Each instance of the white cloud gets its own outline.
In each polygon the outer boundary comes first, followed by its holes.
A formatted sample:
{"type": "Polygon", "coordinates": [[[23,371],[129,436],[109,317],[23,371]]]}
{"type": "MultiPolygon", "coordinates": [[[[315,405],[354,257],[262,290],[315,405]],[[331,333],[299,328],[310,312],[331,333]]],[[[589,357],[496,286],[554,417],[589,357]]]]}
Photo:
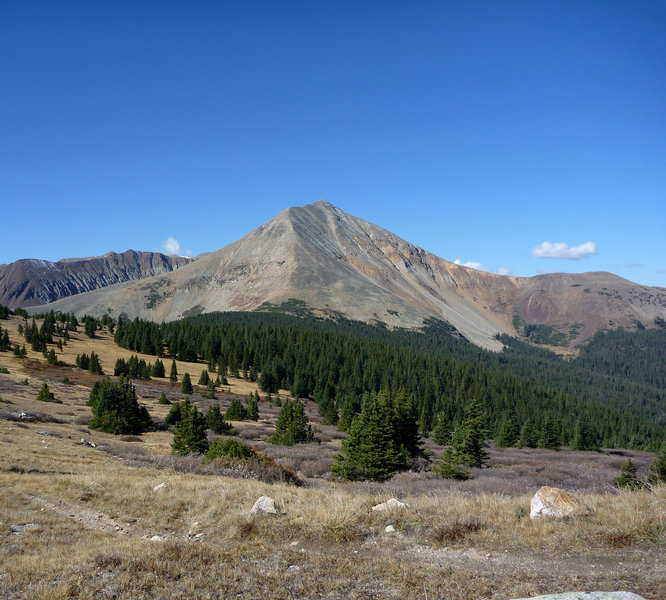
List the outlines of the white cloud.
{"type": "Polygon", "coordinates": [[[164,243],[163,247],[166,252],[171,255],[181,255],[181,248],[179,243],[177,239],[171,236],[170,235],[164,243]]]}
{"type": "MultiPolygon", "coordinates": [[[[469,261],[463,262],[459,259],[454,260],[454,264],[490,273],[494,271],[486,267],[482,263],[475,261],[469,261]]],[[[508,275],[512,272],[509,268],[501,267],[494,272],[501,275],[508,275]]]]}
{"type": "Polygon", "coordinates": [[[478,270],[487,271],[487,270],[481,263],[474,261],[468,261],[463,263],[460,259],[455,259],[454,264],[475,269],[478,270]]]}
{"type": "Polygon", "coordinates": [[[586,242],[577,246],[571,247],[564,243],[558,243],[544,242],[539,245],[534,247],[531,252],[530,256],[538,258],[549,258],[577,260],[589,255],[597,253],[597,245],[593,242],[586,242]]]}

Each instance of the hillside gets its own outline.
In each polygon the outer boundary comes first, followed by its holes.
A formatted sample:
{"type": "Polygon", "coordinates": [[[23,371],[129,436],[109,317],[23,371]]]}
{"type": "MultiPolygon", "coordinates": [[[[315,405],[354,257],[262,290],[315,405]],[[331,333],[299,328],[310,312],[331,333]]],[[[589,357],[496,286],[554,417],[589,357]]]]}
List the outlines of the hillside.
{"type": "Polygon", "coordinates": [[[24,259],[8,264],[0,265],[0,303],[11,308],[37,306],[63,298],[120,283],[170,272],[191,262],[189,258],[166,255],[161,253],[129,251],[120,254],[111,252],[103,256],[88,258],[68,258],[55,262],[33,259],[24,259]]]}
{"type": "MultiPolygon", "coordinates": [[[[654,455],[630,450],[604,453],[491,448],[490,469],[476,469],[469,481],[443,480],[428,472],[406,472],[385,483],[340,483],[330,477],[330,466],[340,449],[341,433],[321,421],[314,403],[307,403],[307,416],[316,428],[321,442],[283,448],[266,442],[275,427],[278,408],[263,400],[259,405],[259,422],[234,422],[235,438],[269,453],[284,466],[295,470],[305,485],[298,487],[268,480],[267,474],[223,461],[202,466],[201,457],[171,455],[172,433],[159,427],[136,436],[118,436],[89,429],[90,407],[86,405],[93,385],[102,377],[73,367],[76,354],[95,352],[108,373],[118,358],[129,359],[132,351],[117,347],[105,329],[92,338],[75,331],[59,356],[63,366],[48,366],[40,351],[21,359],[0,351],[0,438],[11,451],[0,454],[0,557],[3,597],[54,599],[92,596],[186,598],[241,596],[251,598],[372,598],[418,600],[433,598],[504,600],[573,589],[628,589],[650,600],[664,598],[664,516],[655,508],[666,503],[663,487],[636,492],[616,491],[611,484],[624,461],[631,456],[643,475],[654,455]],[[589,517],[560,522],[529,520],[530,497],[542,485],[554,485],[572,491],[594,510],[589,517]],[[254,501],[264,494],[275,498],[280,514],[250,514],[254,501]],[[373,511],[372,507],[396,495],[409,506],[389,513],[373,511]],[[35,399],[42,384],[47,383],[61,404],[39,402],[35,399]]],[[[163,392],[174,402],[183,395],[164,378],[135,382],[139,400],[159,424],[171,408],[157,402],[163,392]]],[[[256,390],[256,384],[232,377],[214,401],[203,398],[197,385],[191,401],[202,410],[215,401],[227,408],[232,399],[256,390]]],[[[178,371],[198,378],[204,363],[177,361],[178,371]]],[[[0,322],[15,342],[22,319],[13,317],[0,322]]],[[[444,448],[427,439],[427,447],[438,457],[444,448]]]]}
{"type": "Polygon", "coordinates": [[[82,314],[138,317],[161,321],[204,312],[254,310],[267,303],[279,304],[295,297],[325,315],[341,314],[350,319],[385,323],[391,327],[418,328],[429,316],[446,320],[470,341],[487,348],[501,349],[496,333],[506,333],[562,347],[572,347],[593,335],[600,328],[616,327],[635,328],[638,322],[650,327],[656,317],[666,317],[666,289],[640,286],[608,273],[551,274],[528,278],[496,275],[456,265],[403,240],[384,229],[353,216],[322,200],[304,207],[290,208],[239,240],[173,272],[73,296],[49,305],[45,308],[82,314]]]}

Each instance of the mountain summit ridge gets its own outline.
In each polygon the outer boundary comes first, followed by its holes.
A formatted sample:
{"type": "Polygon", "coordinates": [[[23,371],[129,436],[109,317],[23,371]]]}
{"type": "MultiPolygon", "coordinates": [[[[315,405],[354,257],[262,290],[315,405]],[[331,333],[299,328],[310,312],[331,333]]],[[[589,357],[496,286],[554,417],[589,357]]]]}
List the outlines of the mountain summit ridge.
{"type": "Polygon", "coordinates": [[[296,298],[323,314],[341,314],[351,319],[383,323],[393,327],[419,328],[430,316],[448,321],[470,341],[487,348],[500,349],[497,333],[532,336],[565,346],[584,341],[598,329],[613,326],[635,327],[637,321],[649,327],[656,317],[666,317],[666,289],[639,286],[614,275],[601,273],[540,275],[535,277],[518,277],[488,273],[452,263],[402,239],[386,229],[352,215],[322,200],[302,207],[290,207],[236,241],[174,271],[73,296],[42,307],[81,314],[138,317],[156,320],[170,320],[201,312],[254,310],[266,303],[277,304],[296,298]]]}

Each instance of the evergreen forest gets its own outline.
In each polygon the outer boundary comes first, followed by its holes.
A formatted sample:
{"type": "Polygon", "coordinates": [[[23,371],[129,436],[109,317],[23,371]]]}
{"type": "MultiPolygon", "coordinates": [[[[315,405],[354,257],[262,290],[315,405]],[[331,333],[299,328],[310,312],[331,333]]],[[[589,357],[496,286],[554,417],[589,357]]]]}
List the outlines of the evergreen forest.
{"type": "Polygon", "coordinates": [[[620,330],[600,332],[570,361],[546,350],[503,335],[500,339],[506,345],[503,352],[489,352],[468,342],[448,323],[433,319],[426,322],[422,331],[390,330],[381,324],[373,325],[343,319],[319,319],[307,314],[297,317],[273,311],[248,313],[212,313],[161,324],[140,320],[118,322],[114,341],[124,348],[152,355],[206,363],[210,371],[255,380],[265,392],[274,393],[279,389],[289,390],[294,398],[314,398],[324,421],[347,431],[360,412],[364,394],[384,392],[406,395],[412,403],[422,436],[437,433],[442,440],[464,420],[466,407],[477,401],[484,411],[489,437],[506,445],[536,445],[588,449],[614,447],[656,450],[666,438],[666,330],[663,326],[631,332],[620,330]]]}

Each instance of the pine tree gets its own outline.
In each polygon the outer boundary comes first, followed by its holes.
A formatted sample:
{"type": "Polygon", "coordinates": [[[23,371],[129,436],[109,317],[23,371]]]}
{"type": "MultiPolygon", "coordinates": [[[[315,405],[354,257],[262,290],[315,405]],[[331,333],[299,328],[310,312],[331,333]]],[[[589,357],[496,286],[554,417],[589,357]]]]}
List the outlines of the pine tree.
{"type": "Polygon", "coordinates": [[[463,480],[467,480],[470,475],[470,471],[466,468],[464,463],[452,448],[447,448],[444,453],[440,461],[433,467],[433,471],[446,479],[463,480]]]}
{"type": "Polygon", "coordinates": [[[55,398],[54,394],[50,391],[48,386],[45,382],[41,388],[35,400],[46,402],[58,403],[62,403],[62,401],[55,398]]]}
{"type": "Polygon", "coordinates": [[[192,453],[203,454],[208,450],[209,444],[206,435],[206,420],[197,407],[190,403],[188,398],[181,403],[181,418],[175,425],[173,431],[173,438],[171,446],[173,454],[184,455],[192,453]]]}
{"type": "Polygon", "coordinates": [[[534,448],[538,447],[538,434],[534,423],[531,419],[526,421],[521,430],[520,438],[519,443],[519,447],[534,448]]]}
{"type": "Polygon", "coordinates": [[[158,357],[152,367],[150,374],[153,377],[165,378],[165,369],[164,364],[158,357]]]}
{"type": "Polygon", "coordinates": [[[210,406],[205,415],[206,423],[207,428],[219,435],[229,433],[232,429],[231,423],[226,422],[218,404],[210,406]]]}
{"type": "Polygon", "coordinates": [[[171,386],[173,387],[178,380],[178,374],[177,370],[176,361],[174,360],[173,359],[170,371],[170,378],[169,376],[171,386]]]}
{"type": "Polygon", "coordinates": [[[600,441],[598,437],[592,429],[589,423],[587,416],[583,413],[579,418],[577,422],[572,446],[574,450],[583,451],[600,451],[600,441]]]}
{"type": "Polygon", "coordinates": [[[539,438],[539,447],[555,450],[559,450],[561,446],[561,425],[556,419],[549,417],[544,420],[539,438]]]}
{"type": "Polygon", "coordinates": [[[615,478],[613,482],[616,487],[623,487],[636,490],[645,486],[644,482],[636,475],[638,468],[630,458],[622,465],[620,477],[615,478]]]}
{"type": "Polygon", "coordinates": [[[648,471],[648,479],[651,484],[666,483],[666,441],[664,441],[657,453],[655,461],[653,462],[648,471]]]}
{"type": "MultiPolygon", "coordinates": [[[[384,402],[388,403],[388,410],[392,409],[393,417],[394,440],[397,448],[402,449],[411,457],[415,457],[422,454],[421,441],[419,433],[416,410],[414,403],[407,395],[404,391],[400,391],[393,399],[386,393],[384,402]]],[[[380,392],[380,402],[382,401],[380,392]]]]}
{"type": "Polygon", "coordinates": [[[190,395],[193,393],[193,388],[190,377],[188,372],[185,372],[182,379],[181,386],[181,391],[183,394],[190,395]]]}
{"type": "Polygon", "coordinates": [[[509,410],[503,417],[500,426],[498,435],[496,441],[497,447],[513,447],[519,442],[519,429],[516,416],[514,410],[509,410]]]}
{"type": "Polygon", "coordinates": [[[259,417],[258,404],[258,393],[251,393],[248,397],[246,401],[246,408],[247,420],[258,421],[259,417]]]}
{"type": "Polygon", "coordinates": [[[150,416],[146,408],[139,405],[135,391],[130,381],[121,377],[118,382],[114,382],[107,378],[97,382],[92,389],[88,403],[93,413],[93,418],[89,424],[89,428],[115,434],[134,434],[144,432],[152,423],[150,416]]]}
{"type": "Polygon", "coordinates": [[[203,369],[200,376],[198,383],[199,385],[206,386],[208,385],[210,378],[209,373],[207,369],[203,369]]]}
{"type": "Polygon", "coordinates": [[[314,440],[302,402],[299,400],[286,399],[278,415],[276,423],[276,432],[269,440],[272,444],[289,446],[301,443],[307,443],[314,440]]]}
{"type": "Polygon", "coordinates": [[[451,440],[451,446],[462,463],[471,467],[482,467],[486,465],[488,459],[488,455],[484,448],[488,433],[486,429],[486,417],[481,405],[478,400],[473,400],[467,407],[465,413],[465,418],[461,424],[454,430],[451,440]]]}
{"type": "Polygon", "coordinates": [[[158,400],[158,403],[161,404],[166,405],[171,404],[171,403],[164,392],[163,391],[158,400]]]}
{"type": "Polygon", "coordinates": [[[435,425],[431,435],[434,442],[440,445],[447,445],[450,441],[452,430],[452,425],[446,414],[443,412],[439,412],[436,418],[435,425]]]}
{"type": "Polygon", "coordinates": [[[396,471],[404,467],[406,456],[396,448],[392,423],[392,416],[379,401],[376,394],[365,394],[360,416],[352,422],[348,437],[342,441],[342,454],[336,456],[336,463],[332,468],[333,475],[349,480],[370,480],[383,481],[391,478],[396,471]]]}
{"type": "Polygon", "coordinates": [[[225,419],[233,421],[241,421],[247,419],[247,410],[239,398],[233,398],[230,404],[225,413],[225,419]]]}

